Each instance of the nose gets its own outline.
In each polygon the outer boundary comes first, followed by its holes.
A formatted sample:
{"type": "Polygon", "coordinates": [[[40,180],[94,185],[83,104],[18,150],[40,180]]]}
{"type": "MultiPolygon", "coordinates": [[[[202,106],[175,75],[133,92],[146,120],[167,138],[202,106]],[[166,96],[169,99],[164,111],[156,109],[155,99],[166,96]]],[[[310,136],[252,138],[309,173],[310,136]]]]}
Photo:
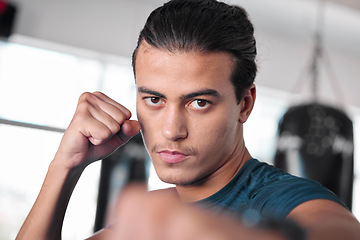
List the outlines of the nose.
{"type": "Polygon", "coordinates": [[[164,113],[163,119],[164,119],[162,127],[162,134],[167,140],[172,141],[177,141],[185,138],[188,136],[188,132],[186,124],[186,118],[184,114],[181,110],[173,108],[168,108],[164,113]]]}

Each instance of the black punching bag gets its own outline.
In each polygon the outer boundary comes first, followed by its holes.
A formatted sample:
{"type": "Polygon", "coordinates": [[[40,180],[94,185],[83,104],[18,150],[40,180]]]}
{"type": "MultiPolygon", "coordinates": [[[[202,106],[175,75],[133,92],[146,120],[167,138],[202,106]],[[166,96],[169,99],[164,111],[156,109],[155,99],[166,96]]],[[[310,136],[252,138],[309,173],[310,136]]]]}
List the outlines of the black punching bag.
{"type": "Polygon", "coordinates": [[[341,110],[328,106],[317,103],[310,103],[291,107],[284,115],[279,124],[277,149],[274,164],[275,166],[295,175],[312,179],[320,183],[332,191],[351,209],[352,205],[353,175],[353,167],[354,163],[353,156],[353,129],[352,122],[348,116],[341,110]]]}
{"type": "Polygon", "coordinates": [[[15,17],[16,11],[16,7],[12,4],[9,3],[2,0],[0,0],[0,39],[4,39],[6,40],[12,34],[15,17]]]}

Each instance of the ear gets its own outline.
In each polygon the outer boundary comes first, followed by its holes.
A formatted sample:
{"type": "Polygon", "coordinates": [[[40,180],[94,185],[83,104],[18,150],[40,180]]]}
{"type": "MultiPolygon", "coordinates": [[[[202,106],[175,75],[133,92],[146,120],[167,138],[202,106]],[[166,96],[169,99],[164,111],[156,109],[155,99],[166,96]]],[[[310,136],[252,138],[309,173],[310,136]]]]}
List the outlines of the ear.
{"type": "Polygon", "coordinates": [[[241,123],[245,123],[253,109],[256,97],[256,88],[254,84],[252,84],[246,91],[240,103],[240,111],[239,122],[241,123]]]}

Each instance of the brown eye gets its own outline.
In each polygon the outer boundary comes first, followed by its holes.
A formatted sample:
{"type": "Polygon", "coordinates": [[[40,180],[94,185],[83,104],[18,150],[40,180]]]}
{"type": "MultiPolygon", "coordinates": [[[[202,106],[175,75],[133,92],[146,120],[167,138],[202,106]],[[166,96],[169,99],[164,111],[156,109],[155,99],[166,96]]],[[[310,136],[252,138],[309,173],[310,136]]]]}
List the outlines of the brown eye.
{"type": "Polygon", "coordinates": [[[149,105],[158,105],[162,103],[161,99],[158,97],[148,97],[147,96],[146,101],[149,105]]]}
{"type": "Polygon", "coordinates": [[[151,97],[150,100],[153,104],[156,104],[160,102],[160,99],[156,97],[151,97]]]}
{"type": "Polygon", "coordinates": [[[209,103],[207,100],[197,99],[193,101],[192,101],[190,105],[194,108],[199,109],[207,107],[209,103]]]}

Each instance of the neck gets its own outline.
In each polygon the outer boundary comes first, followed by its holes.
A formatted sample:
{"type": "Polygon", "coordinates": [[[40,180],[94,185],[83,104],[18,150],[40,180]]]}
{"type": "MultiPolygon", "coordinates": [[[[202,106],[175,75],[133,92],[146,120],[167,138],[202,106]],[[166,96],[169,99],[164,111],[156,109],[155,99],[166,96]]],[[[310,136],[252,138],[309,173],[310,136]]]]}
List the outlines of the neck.
{"type": "Polygon", "coordinates": [[[176,189],[181,200],[185,202],[194,202],[208,197],[214,194],[220,190],[233,179],[233,178],[247,161],[252,158],[250,154],[243,143],[234,153],[225,164],[215,171],[205,179],[199,183],[191,185],[183,186],[176,186],[176,189]]]}

